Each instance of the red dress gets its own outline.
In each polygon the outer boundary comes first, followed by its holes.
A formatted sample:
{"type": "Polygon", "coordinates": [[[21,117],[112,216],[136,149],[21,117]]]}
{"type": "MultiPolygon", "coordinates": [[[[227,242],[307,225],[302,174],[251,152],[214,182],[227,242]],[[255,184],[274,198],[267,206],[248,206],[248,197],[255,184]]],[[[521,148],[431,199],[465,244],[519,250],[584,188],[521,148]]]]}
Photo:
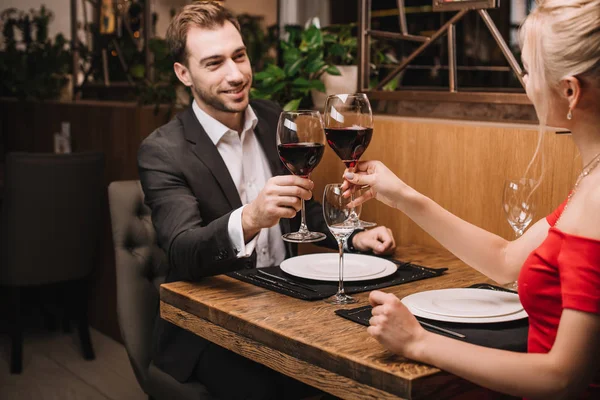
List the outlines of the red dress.
{"type": "MultiPolygon", "coordinates": [[[[528,353],[548,353],[554,344],[562,311],[565,308],[596,314],[600,314],[600,240],[568,234],[554,227],[566,204],[566,201],[546,218],[550,226],[547,237],[540,246],[529,255],[522,267],[518,280],[518,290],[520,299],[529,316],[528,353]]],[[[596,393],[599,382],[596,378],[590,389],[596,393]]]]}

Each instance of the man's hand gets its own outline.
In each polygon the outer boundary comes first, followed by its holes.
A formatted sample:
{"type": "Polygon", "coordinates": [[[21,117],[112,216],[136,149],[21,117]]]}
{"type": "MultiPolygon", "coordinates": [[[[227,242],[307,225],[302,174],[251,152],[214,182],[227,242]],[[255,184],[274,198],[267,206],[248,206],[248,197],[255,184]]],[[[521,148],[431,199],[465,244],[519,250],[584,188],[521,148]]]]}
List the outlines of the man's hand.
{"type": "Polygon", "coordinates": [[[301,199],[308,200],[312,197],[312,190],[315,184],[308,179],[292,175],[287,175],[283,176],[276,176],[269,179],[255,200],[246,206],[242,212],[242,227],[244,234],[244,240],[248,241],[254,237],[262,228],[268,228],[277,224],[281,218],[293,218],[301,208],[301,199]]]}
{"type": "Polygon", "coordinates": [[[394,252],[396,246],[394,238],[391,230],[383,226],[380,226],[375,228],[357,233],[352,239],[352,244],[354,248],[360,251],[373,251],[373,253],[378,255],[391,254],[394,252]]]}

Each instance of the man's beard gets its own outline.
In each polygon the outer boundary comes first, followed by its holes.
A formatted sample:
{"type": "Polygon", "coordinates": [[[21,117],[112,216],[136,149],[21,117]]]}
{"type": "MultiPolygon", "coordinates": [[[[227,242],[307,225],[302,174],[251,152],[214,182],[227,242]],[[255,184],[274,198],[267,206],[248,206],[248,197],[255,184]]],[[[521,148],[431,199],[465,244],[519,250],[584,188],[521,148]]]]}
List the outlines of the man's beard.
{"type": "MultiPolygon", "coordinates": [[[[193,86],[191,89],[195,96],[196,97],[205,104],[219,111],[232,113],[236,113],[245,111],[247,107],[247,102],[242,109],[236,107],[230,107],[221,100],[218,95],[213,95],[210,93],[197,88],[197,86],[193,86]]],[[[237,106],[241,106],[241,103],[238,103],[237,106]]]]}

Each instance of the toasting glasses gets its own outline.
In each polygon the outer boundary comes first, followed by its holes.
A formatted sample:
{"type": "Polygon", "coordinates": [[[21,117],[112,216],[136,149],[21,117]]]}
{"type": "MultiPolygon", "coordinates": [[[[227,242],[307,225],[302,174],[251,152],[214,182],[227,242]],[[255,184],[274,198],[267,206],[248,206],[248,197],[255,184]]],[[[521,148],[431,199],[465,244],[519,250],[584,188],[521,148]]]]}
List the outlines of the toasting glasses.
{"type": "MultiPolygon", "coordinates": [[[[278,139],[278,151],[280,159],[292,174],[309,178],[312,171],[319,163],[324,153],[324,135],[321,115],[318,111],[304,110],[293,112],[281,112],[277,129],[278,139]]],[[[305,217],[305,203],[302,199],[301,218],[301,224],[298,231],[282,235],[283,239],[288,242],[301,243],[317,242],[326,238],[325,234],[318,232],[312,232],[308,230],[305,217]]]]}
{"type": "MultiPolygon", "coordinates": [[[[503,193],[503,208],[508,222],[513,229],[517,239],[521,236],[532,221],[535,214],[535,204],[532,197],[533,193],[537,186],[537,181],[533,179],[519,178],[521,179],[512,179],[506,180],[503,193]]],[[[508,289],[518,290],[518,282],[516,281],[506,285],[508,289]]]]}
{"type": "MultiPolygon", "coordinates": [[[[371,106],[366,94],[362,93],[354,94],[340,94],[328,96],[325,107],[324,121],[327,143],[350,170],[354,168],[371,141],[373,130],[373,120],[371,106]]],[[[354,223],[356,228],[377,226],[372,222],[361,221],[355,211],[351,213],[351,219],[354,223]]]]}
{"type": "MultiPolygon", "coordinates": [[[[325,300],[327,303],[340,305],[356,303],[358,301],[345,293],[343,283],[344,267],[344,245],[348,238],[356,228],[354,221],[352,219],[352,212],[347,206],[350,201],[349,198],[342,196],[343,191],[340,184],[328,184],[325,188],[323,196],[323,210],[324,218],[330,231],[338,242],[339,250],[339,283],[337,293],[325,300]]],[[[360,207],[355,212],[360,213],[360,207]]]]}

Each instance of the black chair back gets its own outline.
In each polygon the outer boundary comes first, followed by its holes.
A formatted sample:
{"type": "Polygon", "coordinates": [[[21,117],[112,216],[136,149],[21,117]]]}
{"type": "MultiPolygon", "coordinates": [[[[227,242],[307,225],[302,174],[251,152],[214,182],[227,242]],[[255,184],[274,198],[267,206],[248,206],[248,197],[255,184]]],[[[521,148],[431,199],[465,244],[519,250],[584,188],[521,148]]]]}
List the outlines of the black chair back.
{"type": "Polygon", "coordinates": [[[95,264],[101,247],[102,219],[106,198],[104,178],[104,157],[102,153],[48,154],[22,153],[9,153],[6,159],[5,182],[1,224],[1,253],[0,284],[11,286],[30,286],[82,279],[90,275],[95,264]]]}

